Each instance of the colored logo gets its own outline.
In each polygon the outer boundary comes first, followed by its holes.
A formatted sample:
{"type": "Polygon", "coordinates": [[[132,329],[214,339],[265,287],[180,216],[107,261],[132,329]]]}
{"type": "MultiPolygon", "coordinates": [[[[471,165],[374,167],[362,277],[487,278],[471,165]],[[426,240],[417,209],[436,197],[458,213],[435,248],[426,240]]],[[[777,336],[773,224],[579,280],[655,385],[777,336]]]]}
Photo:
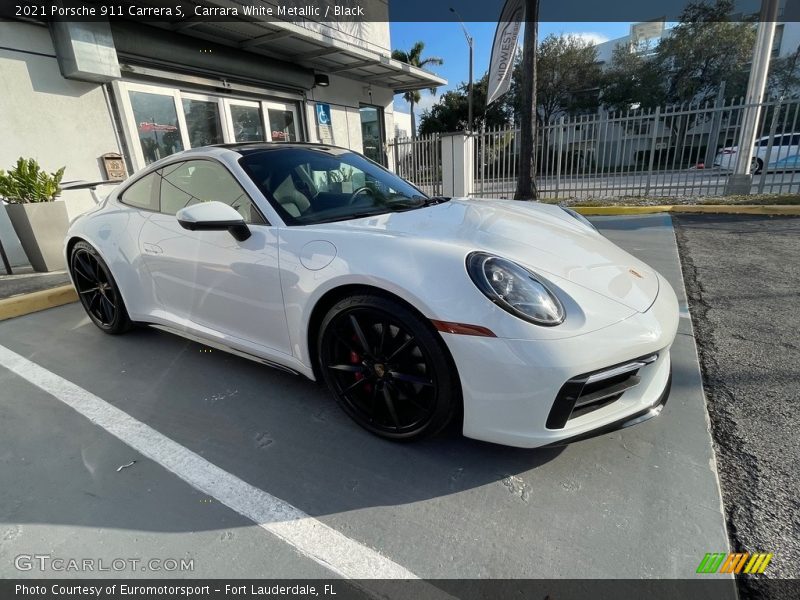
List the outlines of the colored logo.
{"type": "Polygon", "coordinates": [[[764,573],[773,556],[773,553],[749,553],[733,553],[729,554],[721,553],[707,553],[700,563],[696,571],[698,573],[710,574],[715,573],[738,573],[759,574],[764,573]]]}

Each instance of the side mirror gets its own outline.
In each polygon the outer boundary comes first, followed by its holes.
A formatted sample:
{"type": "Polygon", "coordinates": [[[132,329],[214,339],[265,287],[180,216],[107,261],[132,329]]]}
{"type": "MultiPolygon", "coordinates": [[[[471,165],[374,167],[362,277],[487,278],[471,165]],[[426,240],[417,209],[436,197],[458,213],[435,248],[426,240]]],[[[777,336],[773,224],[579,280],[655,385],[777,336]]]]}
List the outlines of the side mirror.
{"type": "Polygon", "coordinates": [[[218,201],[212,201],[184,207],[177,212],[176,217],[180,225],[185,229],[192,231],[216,231],[227,230],[238,241],[245,241],[251,236],[251,232],[241,215],[231,206],[218,201]]]}

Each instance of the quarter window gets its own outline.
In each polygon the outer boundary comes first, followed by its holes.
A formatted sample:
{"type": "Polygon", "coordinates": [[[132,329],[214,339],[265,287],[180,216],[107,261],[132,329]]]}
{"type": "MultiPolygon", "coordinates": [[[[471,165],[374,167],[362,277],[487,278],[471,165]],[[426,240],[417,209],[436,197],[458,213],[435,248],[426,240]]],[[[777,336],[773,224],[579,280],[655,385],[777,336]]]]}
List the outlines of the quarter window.
{"type": "Polygon", "coordinates": [[[120,197],[120,201],[125,204],[138,208],[154,211],[158,211],[158,198],[153,192],[154,183],[158,174],[152,173],[135,182],[126,189],[120,197]]]}
{"type": "Polygon", "coordinates": [[[216,162],[204,160],[193,160],[167,166],[158,172],[161,176],[160,193],[160,212],[168,214],[176,214],[181,208],[202,202],[217,201],[230,205],[239,212],[248,224],[266,224],[250,198],[227,169],[216,162]]]}

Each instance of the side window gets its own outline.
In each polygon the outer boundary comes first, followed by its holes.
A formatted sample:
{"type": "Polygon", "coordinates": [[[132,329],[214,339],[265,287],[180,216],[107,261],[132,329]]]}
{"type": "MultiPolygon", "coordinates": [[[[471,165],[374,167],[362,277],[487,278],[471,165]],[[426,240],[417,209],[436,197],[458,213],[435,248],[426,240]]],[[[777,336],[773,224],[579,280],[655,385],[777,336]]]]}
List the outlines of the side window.
{"type": "Polygon", "coordinates": [[[153,192],[154,183],[157,179],[157,173],[152,173],[144,177],[134,183],[123,192],[120,198],[121,202],[127,205],[138,208],[154,211],[158,211],[158,198],[153,192]]]}
{"type": "Polygon", "coordinates": [[[800,145],[800,134],[795,134],[791,136],[791,145],[794,146],[800,145]]]}
{"type": "Polygon", "coordinates": [[[203,202],[218,201],[230,205],[239,212],[248,224],[265,224],[264,220],[246,193],[226,168],[215,162],[203,160],[193,160],[167,166],[159,172],[161,176],[160,193],[160,212],[168,214],[175,214],[183,207],[203,202]]]}

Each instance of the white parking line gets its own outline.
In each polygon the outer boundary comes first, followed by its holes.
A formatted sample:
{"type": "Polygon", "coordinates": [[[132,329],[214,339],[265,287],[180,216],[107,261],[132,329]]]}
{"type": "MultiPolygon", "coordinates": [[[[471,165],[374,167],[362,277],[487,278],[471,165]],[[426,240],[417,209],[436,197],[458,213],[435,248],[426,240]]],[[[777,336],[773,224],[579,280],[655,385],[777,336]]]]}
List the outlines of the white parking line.
{"type": "Polygon", "coordinates": [[[0,365],[26,380],[72,408],[137,451],[170,471],[195,488],[209,495],[294,547],[298,552],[343,577],[355,579],[418,579],[413,573],[374,550],[340,533],[288,503],[256,487],[221,469],[198,455],[88,391],[32,362],[24,357],[0,345],[0,365]]]}

